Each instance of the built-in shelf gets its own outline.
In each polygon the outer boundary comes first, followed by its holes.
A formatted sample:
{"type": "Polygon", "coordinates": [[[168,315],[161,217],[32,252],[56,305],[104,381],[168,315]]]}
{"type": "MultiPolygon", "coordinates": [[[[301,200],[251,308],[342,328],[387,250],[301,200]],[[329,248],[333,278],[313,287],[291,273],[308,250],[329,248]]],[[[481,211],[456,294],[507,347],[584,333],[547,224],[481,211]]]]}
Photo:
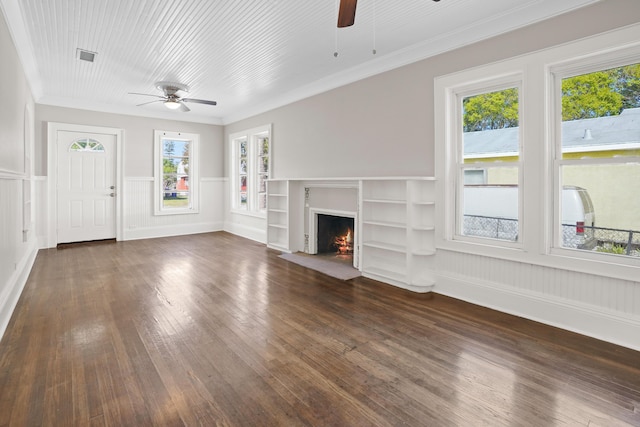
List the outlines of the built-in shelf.
{"type": "Polygon", "coordinates": [[[288,247],[273,242],[268,245],[268,247],[270,247],[272,249],[278,250],[282,252],[290,252],[288,248],[288,247]]]}
{"type": "Polygon", "coordinates": [[[401,273],[381,268],[374,267],[370,267],[367,271],[370,278],[378,279],[378,280],[382,279],[381,281],[387,281],[383,279],[390,279],[393,283],[392,284],[402,283],[406,282],[406,275],[401,273]]]}
{"type": "Polygon", "coordinates": [[[414,230],[421,231],[434,231],[435,229],[435,227],[433,226],[419,225],[414,225],[410,227],[414,230]]]}
{"type": "Polygon", "coordinates": [[[419,249],[413,251],[412,254],[419,256],[430,256],[435,255],[435,250],[431,250],[425,249],[421,250],[419,249]]]}
{"type": "Polygon", "coordinates": [[[435,180],[421,178],[362,180],[362,233],[364,237],[362,253],[362,270],[364,275],[373,278],[386,278],[396,285],[419,292],[428,292],[433,287],[433,257],[435,253],[434,238],[435,188],[435,180]]]}
{"type": "Polygon", "coordinates": [[[358,265],[364,276],[418,292],[429,292],[434,285],[434,263],[435,247],[434,243],[435,205],[435,179],[428,177],[393,177],[389,178],[344,178],[297,180],[276,179],[267,181],[267,244],[271,248],[287,252],[302,249],[304,203],[301,195],[305,187],[311,187],[315,184],[338,187],[347,185],[358,188],[358,220],[357,231],[360,244],[358,265]]]}
{"type": "Polygon", "coordinates": [[[377,241],[367,241],[362,243],[363,246],[368,247],[382,249],[395,252],[406,253],[407,248],[404,246],[377,241]]]}
{"type": "Polygon", "coordinates": [[[268,224],[269,227],[275,228],[286,229],[288,228],[287,225],[283,224],[275,224],[271,223],[273,224],[268,224]]]}
{"type": "Polygon", "coordinates": [[[289,213],[289,185],[288,181],[268,180],[267,185],[267,246],[274,249],[286,252],[289,252],[289,232],[290,228],[289,213]]]}
{"type": "Polygon", "coordinates": [[[406,223],[395,222],[387,221],[381,221],[365,220],[367,221],[363,221],[363,223],[372,226],[379,226],[383,227],[400,228],[405,229],[406,227],[406,223]]]}
{"type": "Polygon", "coordinates": [[[364,203],[368,203],[389,204],[398,204],[405,205],[407,201],[403,200],[399,200],[383,199],[367,199],[363,200],[364,203]]]}

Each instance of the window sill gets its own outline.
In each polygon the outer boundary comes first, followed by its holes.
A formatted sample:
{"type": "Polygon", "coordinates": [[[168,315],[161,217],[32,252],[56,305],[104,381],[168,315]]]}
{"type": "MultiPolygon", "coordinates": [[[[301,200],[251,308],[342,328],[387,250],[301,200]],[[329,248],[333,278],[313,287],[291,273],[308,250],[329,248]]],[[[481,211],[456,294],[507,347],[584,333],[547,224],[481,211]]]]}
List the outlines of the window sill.
{"type": "Polygon", "coordinates": [[[492,245],[488,243],[481,243],[453,240],[440,240],[436,245],[437,250],[442,250],[495,258],[502,260],[529,264],[587,274],[591,274],[605,277],[637,282],[640,275],[640,259],[566,249],[553,248],[547,254],[535,251],[529,251],[525,248],[513,248],[492,245]]]}
{"type": "Polygon", "coordinates": [[[175,210],[157,210],[154,212],[154,216],[180,215],[191,214],[198,214],[200,210],[194,209],[177,209],[175,210]]]}

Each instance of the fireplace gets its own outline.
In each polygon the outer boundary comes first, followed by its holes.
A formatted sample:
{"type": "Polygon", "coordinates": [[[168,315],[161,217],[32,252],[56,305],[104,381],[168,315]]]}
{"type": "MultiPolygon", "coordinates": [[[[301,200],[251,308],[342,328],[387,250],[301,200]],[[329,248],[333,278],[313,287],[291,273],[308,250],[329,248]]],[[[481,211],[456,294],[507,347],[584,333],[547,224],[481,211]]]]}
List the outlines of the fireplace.
{"type": "Polygon", "coordinates": [[[322,214],[317,214],[317,220],[318,224],[317,231],[317,254],[327,253],[331,253],[339,255],[352,255],[354,246],[354,218],[322,214]]]}
{"type": "Polygon", "coordinates": [[[309,214],[310,228],[308,249],[310,254],[321,255],[343,262],[348,262],[354,266],[357,266],[357,250],[356,237],[357,221],[355,212],[328,210],[323,210],[311,208],[309,214]]]}

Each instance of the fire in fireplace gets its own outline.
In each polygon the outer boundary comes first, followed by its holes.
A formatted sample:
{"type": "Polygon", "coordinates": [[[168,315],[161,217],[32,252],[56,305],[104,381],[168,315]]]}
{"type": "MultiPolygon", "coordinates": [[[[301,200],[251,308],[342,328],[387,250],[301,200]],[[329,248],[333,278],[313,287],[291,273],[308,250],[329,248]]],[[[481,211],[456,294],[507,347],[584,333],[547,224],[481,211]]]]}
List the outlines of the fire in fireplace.
{"type": "Polygon", "coordinates": [[[334,243],[337,248],[337,252],[340,254],[353,254],[353,245],[352,232],[350,228],[345,235],[336,237],[334,243]]]}
{"type": "Polygon", "coordinates": [[[354,218],[322,214],[317,214],[318,223],[317,234],[317,253],[333,253],[341,255],[353,255],[354,231],[354,218]]]}

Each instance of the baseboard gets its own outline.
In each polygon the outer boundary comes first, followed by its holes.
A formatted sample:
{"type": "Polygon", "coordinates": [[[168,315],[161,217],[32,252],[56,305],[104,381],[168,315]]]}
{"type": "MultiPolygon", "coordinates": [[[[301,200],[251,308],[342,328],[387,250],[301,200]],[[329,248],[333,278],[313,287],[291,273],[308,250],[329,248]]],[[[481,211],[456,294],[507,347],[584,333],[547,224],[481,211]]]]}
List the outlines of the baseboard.
{"type": "Polygon", "coordinates": [[[128,229],[123,234],[123,240],[136,240],[153,238],[166,237],[213,232],[223,230],[223,222],[217,222],[215,223],[210,223],[188,224],[179,225],[173,224],[169,226],[128,229]]]}
{"type": "Polygon", "coordinates": [[[236,223],[226,222],[224,225],[224,231],[228,232],[232,234],[262,243],[266,243],[266,230],[262,228],[257,228],[244,225],[236,223]]]}
{"type": "Polygon", "coordinates": [[[452,275],[438,275],[433,292],[449,296],[475,304],[546,324],[640,351],[640,318],[631,315],[627,316],[622,313],[615,313],[590,305],[547,297],[512,289],[500,284],[478,281],[452,275]]]}
{"type": "Polygon", "coordinates": [[[47,249],[48,247],[48,242],[46,236],[37,236],[36,241],[37,239],[37,244],[39,249],[47,249]]]}
{"type": "Polygon", "coordinates": [[[423,285],[416,285],[403,282],[384,276],[373,273],[366,271],[362,271],[362,276],[368,278],[400,288],[411,291],[417,293],[427,293],[433,291],[433,284],[423,285]]]}
{"type": "Polygon", "coordinates": [[[3,337],[12,315],[24,288],[36,258],[38,250],[35,244],[30,244],[27,253],[18,264],[15,272],[11,277],[2,295],[0,295],[0,339],[3,337]]]}

